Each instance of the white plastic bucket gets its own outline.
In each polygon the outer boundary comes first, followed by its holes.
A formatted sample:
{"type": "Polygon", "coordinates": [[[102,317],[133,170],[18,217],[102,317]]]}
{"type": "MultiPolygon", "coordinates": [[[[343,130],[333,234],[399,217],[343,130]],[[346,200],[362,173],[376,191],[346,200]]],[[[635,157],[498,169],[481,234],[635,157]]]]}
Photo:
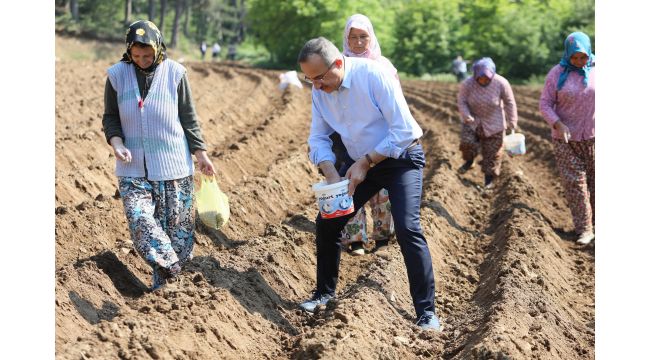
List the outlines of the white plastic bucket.
{"type": "Polygon", "coordinates": [[[523,155],[526,153],[525,140],[525,136],[520,133],[514,133],[514,131],[509,135],[505,136],[504,140],[504,144],[506,152],[511,155],[523,155]]]}
{"type": "Polygon", "coordinates": [[[354,212],[354,205],[352,197],[348,194],[348,188],[349,180],[346,179],[337,183],[327,185],[326,180],[313,185],[312,188],[315,193],[320,213],[322,218],[327,219],[343,216],[354,212]]]}

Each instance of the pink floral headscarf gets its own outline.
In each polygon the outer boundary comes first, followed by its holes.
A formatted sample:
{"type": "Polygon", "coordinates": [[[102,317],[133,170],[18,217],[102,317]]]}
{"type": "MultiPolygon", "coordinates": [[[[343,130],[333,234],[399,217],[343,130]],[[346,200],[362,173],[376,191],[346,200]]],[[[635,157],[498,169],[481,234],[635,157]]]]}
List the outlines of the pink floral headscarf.
{"type": "Polygon", "coordinates": [[[343,35],[343,40],[344,50],[343,52],[344,56],[370,58],[368,59],[376,60],[384,66],[388,72],[397,77],[397,70],[388,59],[381,55],[381,50],[371,22],[365,15],[359,14],[354,14],[348,18],[343,35]],[[350,48],[348,44],[348,39],[351,28],[361,29],[367,32],[370,37],[368,50],[361,54],[354,53],[350,48]]]}

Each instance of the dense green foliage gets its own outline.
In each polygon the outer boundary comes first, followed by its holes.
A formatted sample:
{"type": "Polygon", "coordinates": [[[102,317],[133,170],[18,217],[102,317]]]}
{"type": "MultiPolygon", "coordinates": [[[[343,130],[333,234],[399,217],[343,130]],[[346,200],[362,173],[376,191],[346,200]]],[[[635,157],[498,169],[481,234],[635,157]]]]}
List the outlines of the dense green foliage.
{"type": "Polygon", "coordinates": [[[397,2],[368,0],[355,1],[321,0],[295,0],[291,1],[267,0],[250,0],[249,4],[250,8],[247,20],[250,26],[250,34],[270,51],[273,61],[286,66],[294,67],[298,53],[305,42],[314,37],[323,36],[331,40],[339,47],[343,48],[343,30],[348,16],[357,13],[362,13],[375,20],[376,24],[382,24],[375,30],[384,53],[391,53],[394,42],[392,32],[394,17],[391,10],[399,6],[397,2]]]}
{"type": "Polygon", "coordinates": [[[563,41],[570,32],[578,30],[586,32],[594,40],[594,1],[576,0],[522,0],[518,1],[500,0],[478,0],[476,1],[466,1],[463,10],[465,22],[462,31],[465,45],[461,49],[461,53],[467,58],[474,59],[486,56],[492,57],[496,64],[498,72],[515,79],[526,79],[536,75],[545,74],[551,66],[559,61],[563,50],[563,41]]]}
{"type": "MultiPolygon", "coordinates": [[[[192,42],[192,47],[198,47],[201,41],[205,41],[210,45],[217,40],[220,44],[239,43],[245,40],[244,17],[245,11],[244,0],[166,0],[163,20],[161,24],[162,0],[154,0],[154,16],[152,20],[162,31],[168,47],[171,43],[174,19],[177,4],[181,5],[180,19],[178,32],[182,42],[192,42]]],[[[129,20],[125,22],[125,0],[77,0],[79,12],[79,18],[74,20],[70,10],[71,0],[56,0],[56,15],[57,29],[69,33],[96,38],[122,40],[128,23],[141,19],[148,19],[149,0],[132,0],[132,12],[129,20]]]]}
{"type": "Polygon", "coordinates": [[[396,14],[396,22],[394,30],[395,38],[399,39],[392,54],[388,55],[399,70],[418,75],[429,73],[437,73],[449,71],[451,61],[455,56],[457,52],[461,52],[461,18],[458,8],[459,4],[457,0],[428,1],[418,0],[408,2],[406,6],[396,14]]]}
{"type": "Polygon", "coordinates": [[[562,51],[564,38],[571,32],[577,30],[584,31],[594,39],[595,6],[593,0],[414,0],[388,2],[380,0],[348,1],[320,0],[251,0],[248,20],[251,27],[251,35],[269,50],[274,61],[288,67],[295,67],[295,58],[304,41],[317,36],[326,36],[342,49],[342,34],[346,18],[356,12],[364,13],[373,21],[383,52],[402,72],[419,75],[448,72],[453,58],[459,53],[466,59],[473,60],[485,56],[492,57],[500,73],[515,80],[524,80],[545,74],[550,67],[558,61],[562,51]]]}
{"type": "MultiPolygon", "coordinates": [[[[240,55],[268,66],[296,68],[296,57],[303,44],[312,37],[325,36],[342,49],[342,35],[346,19],[354,13],[366,14],[372,21],[384,55],[388,57],[402,73],[420,76],[449,72],[451,60],[458,54],[471,61],[484,56],[492,57],[497,65],[497,71],[510,79],[517,81],[540,78],[560,59],[564,39],[570,32],[579,30],[588,34],[595,44],[595,6],[592,0],[370,0],[167,0],[163,32],[166,38],[170,39],[176,3],[181,2],[183,10],[179,43],[197,45],[200,41],[242,44],[240,55]]],[[[100,37],[120,38],[124,28],[125,0],[78,0],[79,20],[73,21],[67,8],[70,0],[57,0],[57,26],[100,37]]],[[[149,0],[131,0],[133,8],[132,19],[147,18],[149,0]]],[[[156,0],[156,13],[154,22],[158,23],[161,0],[156,0]]]]}

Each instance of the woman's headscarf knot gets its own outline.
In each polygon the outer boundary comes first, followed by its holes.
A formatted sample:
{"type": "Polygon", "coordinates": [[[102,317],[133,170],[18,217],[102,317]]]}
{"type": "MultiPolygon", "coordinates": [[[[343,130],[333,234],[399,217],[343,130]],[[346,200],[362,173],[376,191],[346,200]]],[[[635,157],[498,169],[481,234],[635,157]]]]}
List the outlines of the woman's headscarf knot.
{"type": "Polygon", "coordinates": [[[564,44],[565,48],[563,56],[559,64],[564,68],[562,73],[560,75],[557,86],[557,90],[560,90],[563,86],[571,71],[574,71],[583,76],[583,84],[586,88],[588,84],[589,73],[591,69],[595,64],[595,56],[591,51],[591,44],[589,36],[581,32],[573,32],[565,40],[564,44]],[[589,57],[585,65],[581,69],[571,64],[570,60],[572,55],[577,52],[584,53],[589,57]]]}

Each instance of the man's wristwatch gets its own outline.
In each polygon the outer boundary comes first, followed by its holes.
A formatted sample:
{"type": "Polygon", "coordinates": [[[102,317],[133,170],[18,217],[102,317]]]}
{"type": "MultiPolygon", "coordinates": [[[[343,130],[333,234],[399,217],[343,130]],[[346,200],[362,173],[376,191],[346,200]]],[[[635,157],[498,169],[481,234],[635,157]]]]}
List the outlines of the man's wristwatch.
{"type": "Polygon", "coordinates": [[[370,154],[365,154],[365,157],[369,164],[370,169],[371,168],[375,166],[376,165],[372,160],[372,158],[368,155],[370,154]]]}

